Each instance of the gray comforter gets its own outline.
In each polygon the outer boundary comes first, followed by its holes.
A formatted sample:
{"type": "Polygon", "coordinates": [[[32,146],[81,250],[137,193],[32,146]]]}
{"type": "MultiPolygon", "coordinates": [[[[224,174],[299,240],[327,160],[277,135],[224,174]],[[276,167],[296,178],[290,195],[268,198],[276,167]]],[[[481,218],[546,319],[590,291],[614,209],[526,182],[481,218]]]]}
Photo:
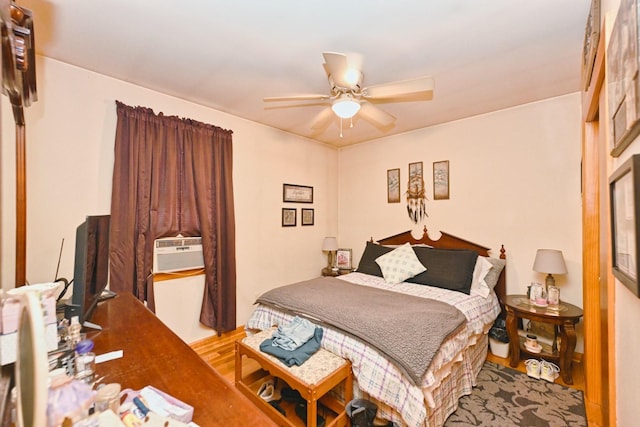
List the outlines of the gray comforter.
{"type": "Polygon", "coordinates": [[[388,357],[416,384],[420,384],[422,378],[442,342],[466,322],[465,316],[456,308],[443,302],[350,283],[339,279],[326,277],[314,279],[273,289],[260,296],[256,302],[270,306],[307,318],[312,321],[339,329],[367,343],[388,357]]]}

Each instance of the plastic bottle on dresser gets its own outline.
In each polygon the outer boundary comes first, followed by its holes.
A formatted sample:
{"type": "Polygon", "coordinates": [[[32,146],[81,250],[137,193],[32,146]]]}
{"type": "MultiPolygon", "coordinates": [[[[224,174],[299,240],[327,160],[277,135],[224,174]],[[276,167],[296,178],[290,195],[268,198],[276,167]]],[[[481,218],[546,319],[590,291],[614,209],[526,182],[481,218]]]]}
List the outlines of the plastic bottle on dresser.
{"type": "Polygon", "coordinates": [[[90,383],[93,381],[95,369],[95,353],[92,352],[94,344],[92,340],[83,340],[78,343],[75,348],[75,378],[86,383],[90,383]]]}
{"type": "Polygon", "coordinates": [[[68,337],[70,346],[72,349],[80,342],[81,336],[81,330],[82,326],[79,322],[78,316],[74,316],[71,318],[71,322],[68,328],[68,337]]]}

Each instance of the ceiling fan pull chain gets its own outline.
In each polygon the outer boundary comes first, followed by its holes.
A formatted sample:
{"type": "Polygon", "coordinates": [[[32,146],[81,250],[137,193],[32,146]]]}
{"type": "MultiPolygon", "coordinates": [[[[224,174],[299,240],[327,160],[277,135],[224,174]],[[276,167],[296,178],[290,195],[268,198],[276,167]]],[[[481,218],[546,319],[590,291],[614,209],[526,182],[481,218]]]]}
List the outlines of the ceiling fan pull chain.
{"type": "Polygon", "coordinates": [[[350,128],[353,128],[353,117],[351,117],[350,120],[350,128]]]}
{"type": "Polygon", "coordinates": [[[340,118],[340,138],[343,138],[343,120],[344,119],[340,118]]]}

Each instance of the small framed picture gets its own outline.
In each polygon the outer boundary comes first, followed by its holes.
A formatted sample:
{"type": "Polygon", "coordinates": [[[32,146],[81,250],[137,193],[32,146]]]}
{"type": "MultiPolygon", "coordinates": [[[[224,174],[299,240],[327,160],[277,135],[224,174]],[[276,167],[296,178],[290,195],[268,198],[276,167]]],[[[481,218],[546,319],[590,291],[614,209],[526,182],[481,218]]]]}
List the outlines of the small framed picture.
{"type": "Polygon", "coordinates": [[[294,208],[282,208],[282,226],[285,227],[289,227],[296,226],[296,209],[294,208]]]}
{"type": "Polygon", "coordinates": [[[387,171],[387,187],[388,203],[400,203],[400,168],[392,169],[387,171]]]}
{"type": "Polygon", "coordinates": [[[314,225],[314,209],[310,208],[302,208],[301,211],[301,225],[303,226],[307,226],[314,225]]]}
{"type": "Polygon", "coordinates": [[[352,249],[338,249],[336,253],[336,257],[337,261],[336,261],[338,269],[343,270],[352,270],[352,249]]]}
{"type": "Polygon", "coordinates": [[[558,287],[556,286],[549,286],[547,291],[548,295],[548,304],[551,306],[558,306],[560,303],[560,291],[558,287]]]}

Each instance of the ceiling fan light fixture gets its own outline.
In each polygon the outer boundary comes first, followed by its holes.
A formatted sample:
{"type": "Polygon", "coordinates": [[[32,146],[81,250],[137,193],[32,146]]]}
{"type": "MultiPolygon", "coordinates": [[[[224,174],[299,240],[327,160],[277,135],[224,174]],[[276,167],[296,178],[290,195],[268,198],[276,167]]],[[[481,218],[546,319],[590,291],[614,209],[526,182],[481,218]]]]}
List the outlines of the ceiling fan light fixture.
{"type": "Polygon", "coordinates": [[[353,117],[360,109],[360,103],[356,101],[351,97],[346,95],[343,95],[334,102],[331,107],[335,114],[339,117],[343,119],[349,119],[353,117]]]}
{"type": "Polygon", "coordinates": [[[354,85],[359,85],[361,82],[362,78],[362,74],[359,70],[355,69],[348,69],[345,74],[345,79],[349,84],[354,85]]]}

